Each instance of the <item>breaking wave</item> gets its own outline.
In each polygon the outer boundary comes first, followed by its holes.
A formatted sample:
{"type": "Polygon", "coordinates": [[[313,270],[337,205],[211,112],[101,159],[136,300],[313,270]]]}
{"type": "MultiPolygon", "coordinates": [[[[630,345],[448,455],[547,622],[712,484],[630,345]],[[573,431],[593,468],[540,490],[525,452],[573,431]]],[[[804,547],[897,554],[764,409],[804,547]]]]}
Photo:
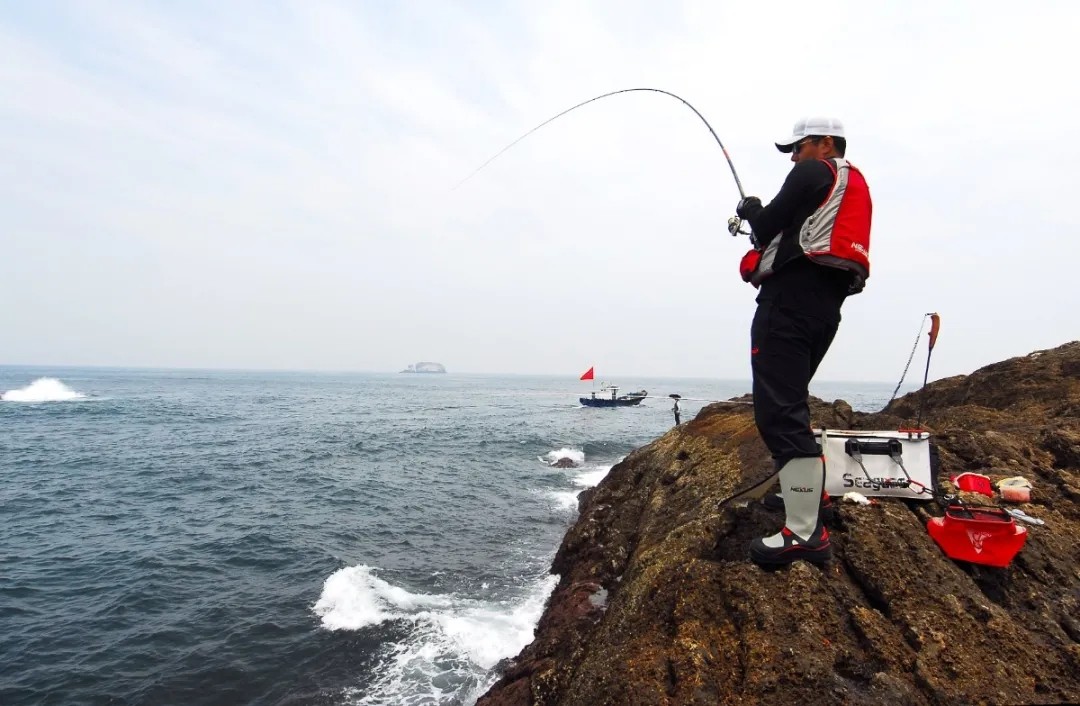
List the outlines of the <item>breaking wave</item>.
{"type": "Polygon", "coordinates": [[[313,607],[325,628],[332,630],[358,630],[396,620],[408,627],[404,637],[384,645],[377,683],[353,693],[359,705],[456,702],[472,702],[495,680],[493,669],[500,660],[516,655],[531,639],[545,601],[557,582],[557,576],[548,576],[537,582],[523,597],[502,601],[487,601],[447,595],[413,593],[377,577],[370,566],[361,565],[339,569],[327,578],[320,597],[313,607]]]}
{"type": "Polygon", "coordinates": [[[550,494],[553,499],[556,508],[563,511],[578,509],[578,495],[582,492],[581,488],[588,488],[596,486],[607,474],[613,466],[607,465],[601,465],[583,469],[575,469],[579,472],[570,480],[579,490],[566,490],[552,491],[550,494]]]}
{"type": "Polygon", "coordinates": [[[583,471],[571,480],[576,485],[584,487],[592,487],[597,485],[607,474],[613,466],[599,466],[583,471]]]}
{"type": "Polygon", "coordinates": [[[23,388],[10,390],[0,394],[0,400],[11,402],[42,402],[67,401],[85,399],[86,395],[73,390],[56,378],[43,377],[33,381],[30,385],[23,388]]]}

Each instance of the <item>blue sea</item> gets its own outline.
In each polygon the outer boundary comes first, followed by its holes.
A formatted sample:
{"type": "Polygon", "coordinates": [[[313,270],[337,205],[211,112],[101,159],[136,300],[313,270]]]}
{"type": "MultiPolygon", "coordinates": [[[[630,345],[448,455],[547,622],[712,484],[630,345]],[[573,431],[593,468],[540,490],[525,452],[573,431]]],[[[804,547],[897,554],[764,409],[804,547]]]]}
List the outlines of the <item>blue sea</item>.
{"type": "MultiPolygon", "coordinates": [[[[681,393],[684,422],[708,402],[748,392],[748,381],[627,378],[623,391],[647,388],[651,396],[638,408],[586,409],[576,400],[591,384],[558,377],[257,372],[17,367],[0,368],[0,704],[353,704],[370,705],[471,704],[495,679],[494,667],[526,645],[556,579],[547,572],[558,544],[576,514],[578,492],[597,483],[625,454],[665,433],[673,425],[669,393],[681,393]],[[564,456],[579,464],[573,468],[551,467],[564,456]]],[[[889,399],[891,384],[816,384],[812,392],[827,399],[842,397],[859,409],[878,409],[889,399]]]]}

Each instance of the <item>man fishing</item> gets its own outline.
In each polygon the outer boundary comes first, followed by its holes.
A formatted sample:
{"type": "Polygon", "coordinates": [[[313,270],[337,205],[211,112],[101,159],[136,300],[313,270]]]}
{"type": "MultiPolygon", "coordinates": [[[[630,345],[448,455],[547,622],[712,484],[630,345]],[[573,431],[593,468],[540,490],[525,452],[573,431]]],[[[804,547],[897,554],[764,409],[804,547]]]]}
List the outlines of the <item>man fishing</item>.
{"type": "MultiPolygon", "coordinates": [[[[870,195],[862,174],[845,160],[846,144],[842,123],[830,118],[811,118],[797,121],[792,135],[775,145],[795,163],[779,193],[767,207],[756,197],[745,197],[738,203],[737,215],[750,223],[756,237],[756,248],[744,256],[740,268],[743,278],[761,289],[751,332],[755,421],[778,470],[786,513],[786,524],[781,533],[752,542],[751,558],[763,564],[786,564],[799,559],[823,562],[832,557],[828,534],[818,517],[824,488],[824,458],[810,428],[807,387],[833,339],[840,320],[840,309],[847,295],[860,291],[869,275],[870,195]]],[[[656,88],[630,88],[608,92],[571,106],[530,129],[479,166],[454,187],[460,186],[514,145],[554,120],[596,101],[621,94],[644,92],[669,96],[690,108],[705,125],[721,149],[741,195],[745,193],[733,163],[717,133],[699,111],[677,94],[656,88]]],[[[732,236],[741,232],[735,218],[728,226],[732,236]]]]}
{"type": "Polygon", "coordinates": [[[782,532],[751,542],[750,559],[764,565],[788,564],[800,558],[820,563],[832,558],[829,535],[820,518],[825,478],[825,460],[810,427],[808,386],[836,334],[845,297],[861,291],[869,274],[868,256],[872,206],[868,187],[860,171],[845,160],[846,142],[841,121],[829,118],[808,118],[796,122],[791,136],[775,144],[781,153],[790,153],[793,166],[777,196],[766,206],[756,197],[744,197],[736,208],[737,215],[751,224],[757,247],[746,255],[740,267],[743,278],[760,288],[751,329],[751,353],[755,422],[778,470],[786,517],[782,532]]]}

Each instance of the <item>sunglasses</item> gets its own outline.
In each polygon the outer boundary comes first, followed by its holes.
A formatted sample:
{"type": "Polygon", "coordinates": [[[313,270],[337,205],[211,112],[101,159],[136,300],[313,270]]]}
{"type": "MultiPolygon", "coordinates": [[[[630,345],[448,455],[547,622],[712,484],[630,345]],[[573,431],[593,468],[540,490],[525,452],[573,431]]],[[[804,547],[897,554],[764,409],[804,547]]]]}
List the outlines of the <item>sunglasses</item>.
{"type": "Polygon", "coordinates": [[[820,142],[820,138],[809,137],[800,141],[795,143],[792,148],[792,154],[798,154],[804,146],[808,144],[820,142]]]}

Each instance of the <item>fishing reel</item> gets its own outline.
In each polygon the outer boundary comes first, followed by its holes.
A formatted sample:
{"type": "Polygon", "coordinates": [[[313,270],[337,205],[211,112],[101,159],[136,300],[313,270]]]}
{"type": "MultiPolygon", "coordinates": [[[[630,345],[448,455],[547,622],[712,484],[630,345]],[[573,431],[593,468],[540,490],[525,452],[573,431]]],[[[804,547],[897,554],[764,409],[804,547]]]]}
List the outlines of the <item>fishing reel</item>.
{"type": "Polygon", "coordinates": [[[742,227],[743,220],[737,216],[733,216],[728,219],[727,226],[729,232],[732,237],[736,237],[739,235],[745,235],[749,237],[752,245],[755,249],[758,249],[758,244],[756,238],[751,230],[743,230],[742,227]]]}

